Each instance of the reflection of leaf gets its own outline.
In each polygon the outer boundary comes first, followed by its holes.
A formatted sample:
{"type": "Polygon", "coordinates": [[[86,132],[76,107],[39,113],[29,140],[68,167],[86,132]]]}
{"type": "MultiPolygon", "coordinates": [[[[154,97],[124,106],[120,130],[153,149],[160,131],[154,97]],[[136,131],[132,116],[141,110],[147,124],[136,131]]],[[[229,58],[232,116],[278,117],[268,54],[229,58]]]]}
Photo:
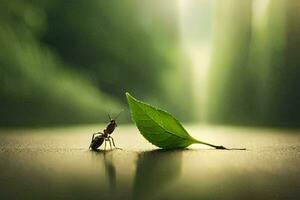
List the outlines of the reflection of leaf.
{"type": "Polygon", "coordinates": [[[199,143],[211,146],[220,149],[224,149],[224,146],[217,146],[200,141],[190,136],[184,128],[173,116],[166,112],[156,108],[150,105],[137,100],[128,93],[126,93],[127,98],[128,102],[131,112],[132,118],[138,128],[140,132],[148,141],[157,146],[163,148],[167,149],[180,148],[184,148],[194,143],[199,143]]]}
{"type": "Polygon", "coordinates": [[[174,181],[179,177],[181,173],[182,151],[176,150],[178,151],[172,151],[156,150],[154,151],[142,153],[138,157],[136,174],[135,178],[133,195],[134,199],[154,199],[156,194],[157,196],[161,190],[168,184],[174,181]]]}

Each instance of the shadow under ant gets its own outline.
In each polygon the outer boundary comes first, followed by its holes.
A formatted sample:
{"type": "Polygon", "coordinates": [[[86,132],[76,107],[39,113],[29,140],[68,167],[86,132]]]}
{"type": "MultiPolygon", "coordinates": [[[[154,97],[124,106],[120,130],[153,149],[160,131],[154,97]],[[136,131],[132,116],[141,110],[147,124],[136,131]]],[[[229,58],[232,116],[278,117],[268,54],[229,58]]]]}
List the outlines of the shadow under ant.
{"type": "Polygon", "coordinates": [[[111,154],[114,150],[118,150],[116,149],[104,150],[100,149],[96,149],[91,151],[100,156],[101,155],[103,156],[103,160],[105,172],[105,175],[108,180],[109,186],[110,191],[114,191],[116,188],[116,168],[113,161],[112,160],[112,154],[111,154]]]}
{"type": "Polygon", "coordinates": [[[95,150],[90,150],[90,151],[95,153],[98,154],[104,154],[112,152],[115,150],[119,150],[117,149],[110,149],[106,150],[102,149],[97,149],[95,150]]]}

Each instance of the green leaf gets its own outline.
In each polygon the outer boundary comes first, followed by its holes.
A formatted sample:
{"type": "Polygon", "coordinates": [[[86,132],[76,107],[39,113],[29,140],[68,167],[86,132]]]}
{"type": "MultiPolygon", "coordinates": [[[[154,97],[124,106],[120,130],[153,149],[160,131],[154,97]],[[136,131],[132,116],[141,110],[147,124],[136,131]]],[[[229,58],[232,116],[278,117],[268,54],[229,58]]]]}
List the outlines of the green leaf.
{"type": "Polygon", "coordinates": [[[189,135],[182,125],[170,114],[165,111],[156,108],[150,105],[140,101],[131,96],[128,92],[126,94],[131,113],[132,120],[135,122],[141,134],[151,143],[161,148],[167,149],[184,148],[190,145],[195,143],[199,143],[211,146],[220,149],[226,149],[222,146],[217,146],[206,143],[198,140],[189,135]]]}

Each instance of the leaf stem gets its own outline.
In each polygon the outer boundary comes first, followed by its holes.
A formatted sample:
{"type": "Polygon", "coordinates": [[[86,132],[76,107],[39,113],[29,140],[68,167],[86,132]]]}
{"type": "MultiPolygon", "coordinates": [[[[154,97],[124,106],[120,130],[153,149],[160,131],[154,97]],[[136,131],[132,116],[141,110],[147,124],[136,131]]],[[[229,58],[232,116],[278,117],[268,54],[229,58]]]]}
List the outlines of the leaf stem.
{"type": "Polygon", "coordinates": [[[215,145],[208,143],[200,141],[196,139],[193,140],[195,140],[195,144],[196,143],[207,145],[215,148],[216,149],[231,150],[246,150],[246,148],[227,148],[221,145],[222,146],[215,145]]]}

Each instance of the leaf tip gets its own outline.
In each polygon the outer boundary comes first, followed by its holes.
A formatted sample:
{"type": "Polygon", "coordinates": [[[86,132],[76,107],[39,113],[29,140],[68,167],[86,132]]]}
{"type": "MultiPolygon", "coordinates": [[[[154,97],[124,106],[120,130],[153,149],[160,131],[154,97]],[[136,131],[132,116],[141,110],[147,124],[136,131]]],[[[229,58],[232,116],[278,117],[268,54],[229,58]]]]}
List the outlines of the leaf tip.
{"type": "Polygon", "coordinates": [[[125,92],[125,94],[127,98],[128,100],[128,98],[132,98],[132,97],[129,92],[125,92]]]}
{"type": "Polygon", "coordinates": [[[133,100],[137,101],[136,100],[133,96],[130,96],[132,95],[128,92],[126,92],[125,94],[127,98],[128,103],[129,102],[133,100]]]}

